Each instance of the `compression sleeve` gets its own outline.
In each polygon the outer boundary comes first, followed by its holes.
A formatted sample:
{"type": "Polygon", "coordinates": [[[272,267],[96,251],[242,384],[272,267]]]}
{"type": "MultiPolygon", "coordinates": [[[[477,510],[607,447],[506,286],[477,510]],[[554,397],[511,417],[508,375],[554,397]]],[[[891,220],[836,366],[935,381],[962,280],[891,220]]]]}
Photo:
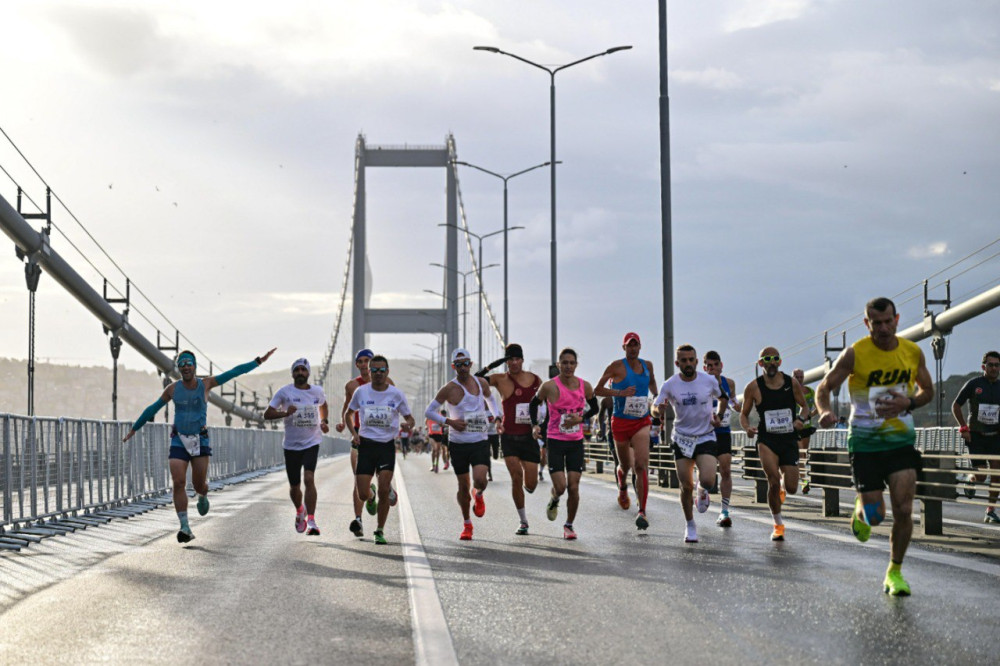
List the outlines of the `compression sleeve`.
{"type": "Polygon", "coordinates": [[[143,425],[153,419],[158,411],[168,404],[163,400],[161,395],[156,401],[146,408],[132,427],[132,431],[137,431],[142,428],[143,425]]]}
{"type": "Polygon", "coordinates": [[[215,378],[218,385],[221,385],[228,381],[251,371],[260,365],[257,359],[253,360],[237,366],[216,376],[215,378]]]}
{"type": "Polygon", "coordinates": [[[488,373],[492,370],[498,367],[506,362],[506,357],[499,359],[494,361],[485,367],[476,372],[474,376],[485,378],[488,373]]]}
{"type": "Polygon", "coordinates": [[[441,404],[436,400],[432,400],[425,411],[424,415],[429,420],[439,424],[444,425],[447,418],[440,414],[441,404]]]}
{"type": "Polygon", "coordinates": [[[489,404],[490,409],[494,417],[498,418],[502,418],[502,411],[497,401],[496,394],[491,392],[489,404]]]}
{"type": "Polygon", "coordinates": [[[582,416],[585,422],[598,413],[599,409],[598,400],[597,402],[596,396],[592,396],[587,402],[589,409],[582,416]]]}
{"type": "Polygon", "coordinates": [[[541,404],[541,400],[538,399],[536,394],[532,399],[529,404],[529,413],[530,419],[532,426],[538,426],[538,409],[541,404]]]}

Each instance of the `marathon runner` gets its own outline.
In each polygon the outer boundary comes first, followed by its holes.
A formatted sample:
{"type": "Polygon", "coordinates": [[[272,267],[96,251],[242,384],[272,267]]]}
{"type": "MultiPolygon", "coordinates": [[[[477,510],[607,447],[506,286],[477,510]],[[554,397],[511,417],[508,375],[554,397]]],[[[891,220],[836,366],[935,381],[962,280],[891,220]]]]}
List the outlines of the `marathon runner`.
{"type": "MultiPolygon", "coordinates": [[[[964,385],[952,405],[952,411],[970,455],[974,457],[972,465],[979,470],[989,469],[992,481],[984,523],[1000,523],[1000,519],[995,510],[998,494],[995,489],[1000,482],[1000,404],[1000,356],[997,351],[988,351],[982,358],[983,375],[970,380],[964,385]],[[963,405],[969,403],[969,418],[967,423],[963,413],[963,405]],[[992,456],[988,459],[974,459],[978,456],[992,456]]],[[[975,485],[966,490],[966,496],[971,500],[975,495],[975,485]]],[[[974,472],[968,479],[971,484],[977,483],[977,476],[974,472]]]]}
{"type": "Polygon", "coordinates": [[[815,404],[815,391],[804,383],[804,371],[800,368],[795,368],[792,374],[801,387],[809,410],[809,415],[804,421],[802,429],[797,432],[798,440],[798,448],[805,453],[800,455],[800,473],[802,477],[802,494],[808,494],[810,490],[810,480],[806,466],[808,459],[808,452],[811,436],[817,431],[813,420],[818,414],[815,404]]]}
{"type": "Polygon", "coordinates": [[[894,303],[885,297],[872,299],[865,306],[865,324],[870,334],[843,351],[815,391],[821,427],[831,427],[838,419],[831,409],[830,395],[847,380],[852,405],[848,436],[848,446],[855,485],[858,495],[851,523],[853,533],[859,541],[867,541],[873,525],[881,523],[885,516],[883,490],[888,486],[892,508],[892,528],[890,540],[890,562],[883,583],[884,592],[894,596],[908,596],[911,591],[900,570],[912,533],[912,508],[918,475],[922,467],[921,456],[914,446],[916,437],[912,414],[913,410],[930,402],[934,396],[933,382],[925,362],[924,354],[915,343],[896,335],[899,317],[894,303]]]}
{"type": "MultiPolygon", "coordinates": [[[[720,480],[718,485],[721,498],[721,511],[716,523],[719,527],[732,527],[732,520],[729,512],[733,485],[731,469],[732,455],[732,439],[730,423],[732,411],[740,408],[738,401],[734,397],[736,390],[735,381],[722,375],[723,365],[721,357],[717,351],[710,350],[703,356],[703,368],[706,373],[716,378],[724,395],[728,401],[728,405],[725,411],[721,416],[721,425],[715,429],[716,441],[715,453],[718,463],[720,480]]],[[[719,401],[715,401],[712,408],[717,408],[719,401]]]]}

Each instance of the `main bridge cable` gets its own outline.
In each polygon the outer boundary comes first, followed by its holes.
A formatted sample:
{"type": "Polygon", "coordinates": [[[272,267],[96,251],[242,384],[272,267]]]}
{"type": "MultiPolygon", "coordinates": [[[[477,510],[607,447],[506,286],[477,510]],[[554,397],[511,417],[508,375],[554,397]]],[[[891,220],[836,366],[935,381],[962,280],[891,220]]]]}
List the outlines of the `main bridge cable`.
{"type": "MultiPolygon", "coordinates": [[[[214,361],[187,336],[181,333],[179,329],[156,305],[109,254],[49,184],[1,125],[0,132],[35,175],[67,213],[77,224],[101,252],[141,296],[188,344],[193,349],[204,359],[214,366],[214,361]]],[[[126,296],[93,262],[71,238],[56,224],[50,220],[50,224],[91,268],[121,297],[126,296]]],[[[42,209],[12,175],[0,164],[0,169],[22,193],[22,196],[26,199],[41,213],[42,209]]],[[[159,327],[139,308],[132,304],[130,309],[136,313],[158,332],[161,332],[159,327]]],[[[233,388],[238,385],[234,381],[233,388]]]]}

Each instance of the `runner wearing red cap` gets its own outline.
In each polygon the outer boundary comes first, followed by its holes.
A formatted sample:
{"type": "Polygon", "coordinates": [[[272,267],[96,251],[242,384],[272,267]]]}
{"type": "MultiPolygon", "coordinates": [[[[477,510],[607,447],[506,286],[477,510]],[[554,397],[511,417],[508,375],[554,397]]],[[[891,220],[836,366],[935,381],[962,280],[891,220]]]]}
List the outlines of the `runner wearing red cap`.
{"type": "Polygon", "coordinates": [[[616,475],[619,492],[618,503],[624,511],[631,505],[626,488],[630,470],[635,472],[634,484],[639,508],[635,523],[638,529],[646,529],[649,525],[646,515],[646,504],[648,493],[648,473],[651,418],[649,408],[650,396],[657,393],[653,366],[651,362],[639,358],[641,343],[638,333],[631,332],[624,334],[622,346],[626,356],[611,363],[595,385],[595,396],[613,396],[612,432],[619,460],[616,475]],[[610,380],[611,386],[605,386],[610,380]]]}

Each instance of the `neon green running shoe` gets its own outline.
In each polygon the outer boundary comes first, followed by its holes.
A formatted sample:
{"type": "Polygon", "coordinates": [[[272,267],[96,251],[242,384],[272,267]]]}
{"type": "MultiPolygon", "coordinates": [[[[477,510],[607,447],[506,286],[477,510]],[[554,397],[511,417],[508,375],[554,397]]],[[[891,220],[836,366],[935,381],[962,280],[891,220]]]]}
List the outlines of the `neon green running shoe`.
{"type": "Polygon", "coordinates": [[[386,545],[387,541],[385,538],[382,530],[379,529],[374,532],[374,543],[380,545],[386,545]]]}
{"type": "Polygon", "coordinates": [[[368,500],[367,499],[365,505],[367,512],[371,515],[375,515],[377,511],[376,487],[374,483],[371,486],[371,494],[368,500]]]}
{"type": "Polygon", "coordinates": [[[852,516],[851,527],[853,535],[861,542],[867,542],[871,533],[871,525],[865,520],[859,516],[859,512],[863,512],[861,504],[861,498],[857,496],[856,501],[855,510],[852,516]]]}
{"type": "Polygon", "coordinates": [[[547,517],[550,521],[554,521],[558,515],[559,499],[555,497],[551,497],[550,501],[547,506],[546,513],[547,517]]]}
{"type": "Polygon", "coordinates": [[[888,570],[883,582],[884,592],[892,596],[911,596],[911,591],[909,585],[902,576],[901,571],[895,570],[888,570]]]}

